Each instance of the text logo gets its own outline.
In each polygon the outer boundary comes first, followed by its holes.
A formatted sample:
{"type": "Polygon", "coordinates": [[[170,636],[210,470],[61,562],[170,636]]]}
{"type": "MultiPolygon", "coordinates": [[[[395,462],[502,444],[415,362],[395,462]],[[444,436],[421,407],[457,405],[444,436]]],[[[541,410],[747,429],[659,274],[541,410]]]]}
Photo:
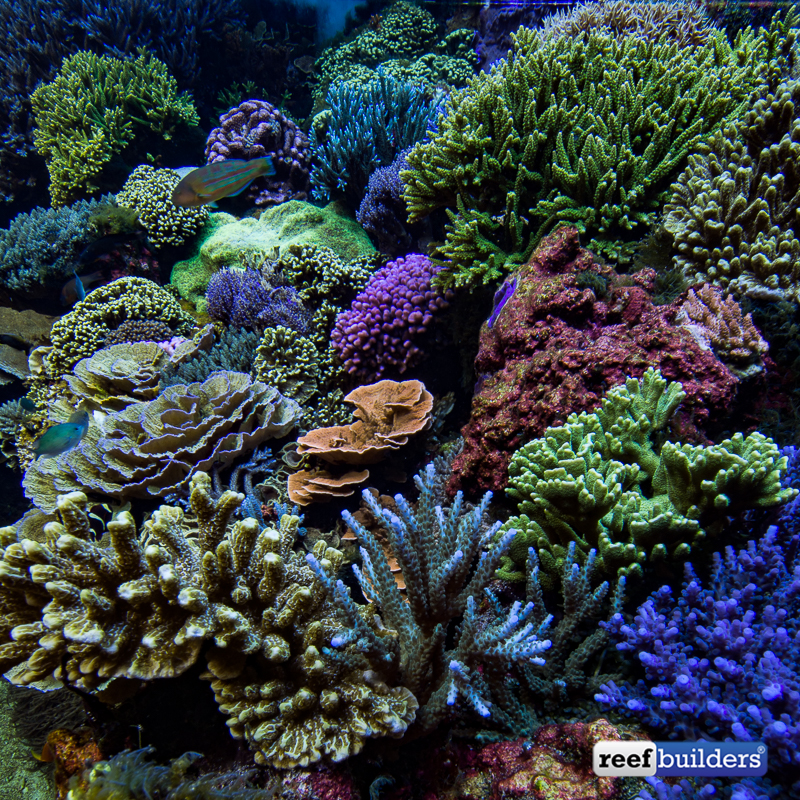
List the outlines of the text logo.
{"type": "Polygon", "coordinates": [[[595,743],[593,751],[593,770],[597,776],[626,777],[669,776],[741,777],[765,775],[767,770],[767,749],[763,742],[721,742],[699,741],[670,742],[624,741],[607,740],[595,743]]]}

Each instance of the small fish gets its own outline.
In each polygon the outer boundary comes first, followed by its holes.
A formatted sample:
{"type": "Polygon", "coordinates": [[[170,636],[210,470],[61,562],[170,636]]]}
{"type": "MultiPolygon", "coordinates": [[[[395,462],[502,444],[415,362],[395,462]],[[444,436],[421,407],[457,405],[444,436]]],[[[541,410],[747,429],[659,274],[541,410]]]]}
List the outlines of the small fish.
{"type": "Polygon", "coordinates": [[[26,396],[19,401],[21,408],[28,412],[36,412],[37,408],[36,404],[29,398],[26,396]]]}
{"type": "Polygon", "coordinates": [[[82,300],[86,297],[86,288],[102,282],[106,279],[102,271],[98,271],[87,275],[79,276],[73,272],[74,277],[69,280],[62,288],[60,298],[62,306],[71,306],[82,300]]]}
{"type": "Polygon", "coordinates": [[[58,424],[49,428],[37,441],[34,455],[47,458],[57,456],[68,451],[78,444],[86,433],[89,426],[89,414],[85,410],[75,412],[66,423],[58,424]]]}
{"type": "Polygon", "coordinates": [[[235,196],[242,192],[255,179],[264,175],[275,175],[275,168],[269,156],[248,161],[235,159],[216,162],[192,171],[181,179],[172,194],[172,203],[179,207],[194,207],[206,204],[224,197],[235,196]]]}

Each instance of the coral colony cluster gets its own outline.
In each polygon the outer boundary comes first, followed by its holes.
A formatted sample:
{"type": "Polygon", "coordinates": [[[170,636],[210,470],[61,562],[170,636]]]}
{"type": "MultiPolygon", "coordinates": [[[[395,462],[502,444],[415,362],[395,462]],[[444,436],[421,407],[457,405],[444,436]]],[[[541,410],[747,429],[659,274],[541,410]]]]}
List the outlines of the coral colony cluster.
{"type": "Polygon", "coordinates": [[[800,800],[800,235],[800,13],[790,4],[753,7],[709,0],[346,4],[177,0],[0,0],[0,691],[0,796],[35,800],[312,800],[628,800],[800,800]],[[592,768],[595,743],[648,741],[763,744],[766,769],[757,774],[600,775],[592,768]]]}

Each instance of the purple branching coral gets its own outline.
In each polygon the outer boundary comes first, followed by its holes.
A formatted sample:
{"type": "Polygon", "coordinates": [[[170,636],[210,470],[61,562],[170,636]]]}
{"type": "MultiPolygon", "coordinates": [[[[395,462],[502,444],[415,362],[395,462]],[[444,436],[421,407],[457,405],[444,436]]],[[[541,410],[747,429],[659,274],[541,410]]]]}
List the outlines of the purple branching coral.
{"type": "Polygon", "coordinates": [[[239,328],[263,329],[280,325],[304,334],[309,332],[312,314],[303,304],[298,292],[292,287],[285,285],[273,285],[256,269],[238,269],[222,268],[212,278],[206,291],[207,311],[211,318],[239,328]]]}
{"type": "Polygon", "coordinates": [[[359,377],[379,380],[388,369],[401,374],[420,363],[424,354],[420,346],[422,338],[430,331],[438,313],[447,307],[452,296],[449,291],[444,294],[432,287],[432,279],[440,268],[423,255],[412,254],[389,263],[372,277],[364,290],[357,296],[350,309],[338,316],[331,337],[334,349],[345,365],[348,372],[359,377]]]}
{"type": "Polygon", "coordinates": [[[676,738],[730,738],[740,741],[763,740],[769,748],[771,760],[800,766],[800,559],[798,555],[799,536],[784,537],[782,543],[774,526],[757,542],[751,542],[737,554],[732,547],[714,555],[709,589],[702,586],[690,564],[686,564],[686,581],[677,603],[667,585],[658,590],[638,610],[633,624],[626,624],[622,614],[614,615],[609,623],[601,623],[618,642],[617,650],[638,655],[646,676],[634,686],[606,684],[594,698],[603,705],[635,717],[643,723],[676,738]]]}
{"type": "Polygon", "coordinates": [[[231,159],[250,160],[266,156],[271,156],[276,172],[275,176],[264,176],[256,179],[247,191],[247,197],[258,206],[276,205],[293,199],[306,200],[308,191],[311,156],[308,139],[293,121],[268,102],[260,100],[247,100],[220,117],[220,126],[212,130],[206,143],[205,156],[207,163],[231,159]]]}

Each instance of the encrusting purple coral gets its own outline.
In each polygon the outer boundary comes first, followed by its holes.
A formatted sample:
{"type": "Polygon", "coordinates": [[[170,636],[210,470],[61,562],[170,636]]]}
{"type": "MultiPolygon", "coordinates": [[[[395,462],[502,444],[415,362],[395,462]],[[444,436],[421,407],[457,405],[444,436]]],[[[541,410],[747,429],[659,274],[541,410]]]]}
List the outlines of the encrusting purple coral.
{"type": "Polygon", "coordinates": [[[229,159],[239,159],[250,160],[267,156],[271,156],[276,175],[257,178],[247,191],[247,197],[258,206],[276,205],[293,199],[306,200],[308,191],[311,156],[308,140],[296,124],[279,110],[266,101],[251,99],[228,111],[219,118],[220,126],[213,129],[206,142],[205,157],[208,164],[229,159]]]}
{"type": "Polygon", "coordinates": [[[222,321],[234,327],[261,329],[282,325],[303,334],[308,333],[312,314],[303,304],[298,292],[292,287],[285,285],[274,286],[267,281],[258,270],[250,268],[245,270],[239,269],[223,268],[214,275],[209,283],[206,295],[208,313],[211,318],[222,321]]]}
{"type": "Polygon", "coordinates": [[[372,277],[364,290],[357,296],[350,309],[338,316],[331,337],[334,349],[351,375],[378,380],[389,369],[401,374],[419,363],[424,356],[419,344],[422,337],[431,329],[437,314],[448,306],[453,293],[448,291],[444,294],[432,287],[432,279],[440,268],[423,255],[412,254],[389,263],[372,277]]]}
{"type": "Polygon", "coordinates": [[[800,766],[800,558],[798,554],[800,536],[780,537],[774,526],[757,542],[751,542],[737,554],[732,547],[714,555],[709,587],[704,589],[690,564],[686,564],[686,581],[677,603],[669,586],[662,586],[638,609],[633,624],[626,624],[622,614],[613,615],[609,623],[601,623],[618,641],[617,650],[638,655],[646,676],[634,686],[606,684],[594,698],[601,704],[637,718],[643,723],[674,738],[730,738],[740,741],[762,740],[768,745],[771,761],[800,766]]]}

